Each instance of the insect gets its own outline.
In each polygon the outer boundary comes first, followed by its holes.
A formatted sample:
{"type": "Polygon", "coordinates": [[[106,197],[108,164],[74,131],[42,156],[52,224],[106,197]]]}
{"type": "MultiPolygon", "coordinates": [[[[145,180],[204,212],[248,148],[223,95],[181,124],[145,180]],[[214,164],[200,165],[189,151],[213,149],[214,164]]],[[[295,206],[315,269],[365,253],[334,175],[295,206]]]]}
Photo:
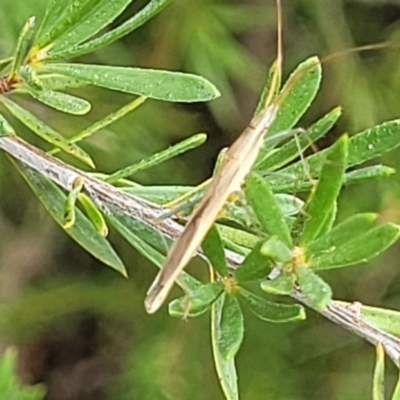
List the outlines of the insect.
{"type": "Polygon", "coordinates": [[[165,300],[173,285],[175,280],[194,255],[231,193],[240,189],[241,184],[255,162],[263,143],[264,136],[275,120],[279,107],[279,101],[271,102],[278,86],[278,76],[282,63],[281,7],[280,0],[277,0],[278,29],[276,69],[272,77],[270,87],[264,108],[253,118],[248,126],[226,152],[220,167],[206,191],[202,199],[191,215],[184,230],[174,243],[167,256],[163,267],[158,274],[148,291],[145,301],[145,307],[148,313],[155,313],[165,300]]]}
{"type": "MultiPolygon", "coordinates": [[[[220,167],[206,191],[202,199],[192,213],[184,230],[174,243],[168,253],[163,267],[158,274],[148,291],[145,301],[145,307],[148,313],[155,313],[164,302],[176,279],[192,258],[232,192],[240,189],[240,185],[250,171],[256,160],[264,141],[264,137],[273,123],[278,113],[281,104],[291,87],[290,85],[274,99],[277,89],[282,63],[282,45],[281,0],[277,0],[277,54],[276,65],[267,97],[264,107],[259,113],[255,115],[248,126],[226,152],[220,167]]],[[[373,45],[367,45],[336,53],[325,58],[320,62],[325,62],[331,59],[350,53],[387,47],[389,43],[380,43],[373,45]]]]}

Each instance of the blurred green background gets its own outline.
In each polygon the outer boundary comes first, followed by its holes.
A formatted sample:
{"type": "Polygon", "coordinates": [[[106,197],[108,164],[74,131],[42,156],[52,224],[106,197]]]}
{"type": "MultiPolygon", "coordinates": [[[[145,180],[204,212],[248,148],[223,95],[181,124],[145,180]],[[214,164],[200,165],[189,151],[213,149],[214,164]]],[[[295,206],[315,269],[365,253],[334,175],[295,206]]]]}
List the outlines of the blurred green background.
{"type": "MultiPolygon", "coordinates": [[[[156,272],[155,267],[129,247],[118,235],[111,231],[111,241],[127,265],[130,279],[125,280],[99,263],[81,249],[54,223],[3,153],[0,158],[0,291],[1,301],[0,323],[1,347],[13,343],[19,345],[19,374],[26,383],[46,382],[49,400],[223,399],[212,361],[208,315],[189,321],[174,320],[168,317],[165,309],[150,317],[143,310],[144,295],[156,272]]],[[[180,105],[149,101],[137,111],[93,137],[83,145],[93,156],[100,171],[110,172],[139,160],[196,132],[207,132],[210,138],[201,148],[134,177],[142,184],[197,184],[209,176],[219,150],[232,142],[251,118],[268,67],[275,57],[276,19],[274,0],[174,0],[170,6],[142,28],[115,44],[83,58],[85,62],[140,66],[196,72],[210,79],[222,92],[221,98],[209,104],[180,105]]],[[[323,56],[359,45],[391,40],[395,45],[384,50],[350,54],[325,63],[323,89],[300,126],[306,127],[336,105],[343,105],[345,115],[321,147],[331,142],[343,132],[354,133],[400,115],[400,41],[400,0],[284,0],[284,76],[309,55],[323,56]]],[[[374,348],[310,311],[306,322],[281,326],[263,323],[248,315],[245,340],[237,359],[241,397],[247,400],[370,399],[374,348]]],[[[324,278],[333,286],[335,298],[394,308],[400,308],[400,277],[398,263],[399,243],[371,264],[324,273],[324,278]]],[[[400,223],[400,181],[397,173],[390,179],[344,188],[339,207],[339,220],[360,211],[377,211],[382,219],[400,223]]],[[[71,135],[130,100],[129,96],[89,87],[80,90],[79,94],[93,102],[93,110],[85,117],[70,117],[22,99],[23,104],[67,136],[71,135]]],[[[1,0],[0,5],[0,59],[12,54],[19,30],[30,15],[42,16],[48,1],[1,0]]],[[[386,155],[384,163],[399,169],[399,151],[386,155]]],[[[137,0],[116,23],[122,21],[147,2],[137,0]]],[[[389,366],[387,382],[389,388],[393,387],[396,372],[389,366]]],[[[21,136],[39,145],[33,136],[17,124],[21,136]]]]}

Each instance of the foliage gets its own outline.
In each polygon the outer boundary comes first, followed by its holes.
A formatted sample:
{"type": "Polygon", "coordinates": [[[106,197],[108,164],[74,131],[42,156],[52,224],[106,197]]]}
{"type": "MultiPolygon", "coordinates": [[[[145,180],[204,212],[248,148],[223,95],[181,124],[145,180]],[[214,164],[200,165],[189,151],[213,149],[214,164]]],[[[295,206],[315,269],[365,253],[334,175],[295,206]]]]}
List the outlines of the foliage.
{"type": "Polygon", "coordinates": [[[0,392],[4,398],[12,400],[39,400],[44,398],[45,391],[43,387],[38,385],[34,387],[30,386],[24,386],[16,379],[15,374],[17,353],[14,348],[8,348],[4,353],[0,359],[0,392]]]}
{"type": "MultiPolygon", "coordinates": [[[[245,199],[228,204],[202,244],[202,252],[212,269],[210,282],[204,284],[186,272],[176,281],[185,290],[185,296],[171,301],[168,312],[174,317],[196,317],[210,311],[212,324],[212,344],[217,371],[225,396],[231,400],[239,397],[235,359],[244,338],[245,310],[268,323],[287,323],[305,319],[305,308],[298,304],[288,304],[261,296],[254,283],[264,292],[275,295],[289,295],[294,291],[301,291],[309,307],[324,311],[332,299],[332,288],[318,273],[322,269],[341,268],[367,261],[380,254],[399,238],[400,227],[388,222],[373,226],[375,215],[368,213],[357,214],[340,223],[336,223],[337,202],[342,187],[363,180],[380,178],[394,173],[390,168],[379,165],[362,166],[355,170],[348,170],[399,146],[400,120],[389,121],[349,137],[344,135],[330,147],[304,159],[297,160],[298,156],[329,131],[340,116],[340,108],[333,109],[298,136],[280,134],[292,130],[314,100],[321,82],[321,66],[317,58],[313,57],[300,64],[280,90],[279,113],[268,133],[254,169],[244,181],[245,199]],[[232,269],[227,248],[236,251],[241,261],[236,268],[232,269]],[[300,191],[310,191],[305,201],[296,196],[300,191]],[[288,210],[288,199],[293,206],[288,210]]],[[[78,142],[137,108],[148,99],[176,102],[199,102],[211,100],[220,96],[217,88],[203,77],[186,73],[128,67],[64,62],[68,59],[86,54],[119,39],[140,26],[166,6],[170,0],[153,0],[133,17],[105,33],[100,33],[125,10],[131,0],[107,1],[84,1],[67,4],[62,0],[53,0],[35,32],[35,18],[29,18],[21,31],[13,58],[4,60],[0,102],[13,118],[13,125],[16,119],[53,147],[51,154],[62,152],[91,168],[96,167],[92,157],[78,142]],[[14,94],[28,95],[37,101],[64,113],[84,116],[91,108],[90,101],[64,92],[71,87],[80,88],[87,84],[138,96],[132,103],[98,121],[84,131],[68,139],[14,100],[14,94]]],[[[114,193],[116,187],[128,198],[143,200],[145,206],[163,210],[151,202],[163,204],[182,195],[192,194],[191,187],[143,187],[128,178],[133,174],[156,165],[202,144],[206,136],[197,135],[133,165],[128,166],[112,174],[88,174],[68,164],[73,178],[67,192],[63,191],[47,176],[20,160],[13,163],[52,216],[78,244],[106,265],[127,276],[124,264],[106,237],[109,223],[137,250],[159,267],[164,263],[165,248],[173,239],[165,231],[162,235],[147,218],[118,207],[106,208],[80,178],[94,176],[93,180],[114,193]],[[85,213],[76,207],[76,202],[81,202],[85,213]]],[[[14,138],[19,135],[7,119],[0,115],[0,136],[14,138]]],[[[382,378],[382,355],[378,345],[378,360],[375,376],[374,392],[378,400],[382,378]]],[[[236,59],[228,59],[215,74],[226,75],[223,90],[228,90],[228,78],[236,59]]],[[[224,13],[226,25],[236,17],[226,8],[217,6],[212,12],[224,13]]],[[[385,310],[376,309],[373,315],[379,317],[385,330],[388,319],[385,310]]],[[[232,45],[222,25],[219,31],[227,47],[232,45]]],[[[245,71],[242,64],[234,73],[241,75],[245,71]]],[[[197,65],[197,49],[191,62],[197,65]]],[[[194,41],[199,40],[198,34],[193,32],[194,41]]],[[[264,93],[271,89],[267,83],[264,93]]],[[[216,50],[205,48],[204,53],[216,50]]]]}

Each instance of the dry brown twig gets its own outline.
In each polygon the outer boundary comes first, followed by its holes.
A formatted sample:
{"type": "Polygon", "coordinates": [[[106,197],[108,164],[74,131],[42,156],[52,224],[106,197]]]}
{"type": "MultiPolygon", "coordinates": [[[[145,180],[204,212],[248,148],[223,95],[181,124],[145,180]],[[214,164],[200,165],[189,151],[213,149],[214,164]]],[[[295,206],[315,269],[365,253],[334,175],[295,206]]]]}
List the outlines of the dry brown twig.
{"type": "MultiPolygon", "coordinates": [[[[70,190],[74,181],[78,176],[82,178],[85,191],[92,199],[105,213],[112,214],[115,209],[133,218],[138,219],[171,238],[177,237],[182,231],[183,227],[171,218],[167,218],[160,221],[156,219],[167,211],[161,206],[124,192],[119,189],[61,161],[32,146],[18,137],[4,136],[0,138],[0,148],[15,159],[38,172],[66,190],[70,190]]],[[[380,329],[367,321],[356,311],[356,307],[351,307],[333,299],[325,310],[317,309],[310,304],[300,291],[294,290],[291,295],[292,298],[309,308],[313,309],[322,316],[374,345],[381,342],[386,353],[399,368],[400,364],[400,339],[380,329]]],[[[233,269],[242,261],[243,257],[231,251],[226,251],[227,261],[233,269]]]]}

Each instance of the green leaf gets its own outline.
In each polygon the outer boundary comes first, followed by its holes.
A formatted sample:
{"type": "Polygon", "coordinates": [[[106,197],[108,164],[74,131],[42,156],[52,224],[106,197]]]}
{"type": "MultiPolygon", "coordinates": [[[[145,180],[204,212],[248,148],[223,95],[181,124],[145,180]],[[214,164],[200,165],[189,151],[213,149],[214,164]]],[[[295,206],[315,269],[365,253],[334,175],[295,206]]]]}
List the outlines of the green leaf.
{"type": "MultiPolygon", "coordinates": [[[[309,179],[304,180],[304,163],[302,161],[300,175],[290,175],[284,172],[278,178],[268,179],[270,185],[274,192],[280,192],[289,193],[294,191],[298,193],[310,190],[313,186],[309,179]]],[[[343,185],[347,185],[354,184],[367,179],[374,179],[385,178],[396,173],[395,169],[386,166],[378,165],[365,167],[345,173],[343,181],[343,185]]],[[[305,161],[308,167],[308,157],[305,161]]],[[[313,176],[317,178],[317,175],[313,176]]]]}
{"type": "MultiPolygon", "coordinates": [[[[380,329],[385,331],[396,336],[400,336],[400,311],[389,309],[368,306],[361,304],[360,307],[361,316],[374,325],[380,329]]],[[[340,302],[346,305],[351,305],[350,303],[340,302]]]]}
{"type": "Polygon", "coordinates": [[[239,292],[240,298],[253,314],[254,314],[259,318],[264,321],[278,323],[284,323],[299,320],[304,320],[306,317],[304,308],[300,305],[296,304],[291,305],[289,304],[283,304],[271,302],[248,291],[240,287],[239,292]]]}
{"type": "Polygon", "coordinates": [[[346,173],[344,179],[344,184],[347,185],[357,183],[364,180],[369,179],[374,179],[385,178],[394,174],[396,171],[395,169],[390,167],[379,165],[372,165],[374,166],[365,167],[352,171],[346,173]]]}
{"type": "Polygon", "coordinates": [[[275,199],[276,199],[281,209],[284,216],[286,217],[298,214],[302,209],[304,205],[304,201],[299,198],[295,196],[283,193],[276,193],[275,195],[275,199]]]}
{"type": "Polygon", "coordinates": [[[147,200],[159,204],[163,204],[168,203],[173,200],[193,190],[193,186],[141,186],[137,185],[139,186],[125,187],[120,188],[125,192],[129,193],[147,200]]]}
{"type": "Polygon", "coordinates": [[[15,348],[9,347],[2,354],[0,358],[0,392],[3,399],[14,400],[40,400],[44,398],[45,394],[45,389],[43,385],[27,386],[23,386],[17,377],[17,352],[15,348]]]}
{"type": "Polygon", "coordinates": [[[371,213],[362,213],[350,217],[336,226],[331,230],[317,239],[306,245],[306,257],[308,258],[314,254],[331,250],[365,233],[370,228],[377,217],[377,214],[371,213]]]}
{"type": "MultiPolygon", "coordinates": [[[[146,98],[142,97],[139,97],[113,112],[107,115],[102,119],[95,122],[83,130],[79,132],[73,136],[69,138],[69,143],[75,143],[80,141],[92,135],[101,129],[103,129],[112,123],[118,120],[124,116],[138,107],[145,102],[146,98]]],[[[58,149],[54,149],[50,151],[50,154],[54,154],[58,152],[58,149]]]]}
{"type": "Polygon", "coordinates": [[[277,76],[277,82],[275,90],[273,97],[274,99],[278,95],[281,87],[282,75],[281,73],[282,71],[278,69],[277,61],[275,60],[271,66],[268,72],[266,83],[265,83],[257,105],[255,113],[256,114],[260,113],[264,108],[271,104],[267,104],[268,97],[270,96],[270,90],[272,90],[271,86],[275,75],[277,76]]]}
{"type": "Polygon", "coordinates": [[[264,242],[260,250],[261,254],[271,258],[278,263],[285,263],[289,262],[292,258],[292,252],[290,248],[284,243],[280,240],[275,237],[273,237],[264,242]]]}
{"type": "Polygon", "coordinates": [[[272,236],[275,235],[287,245],[291,247],[292,241],[289,228],[281,209],[275,198],[275,197],[268,184],[263,178],[255,173],[250,173],[245,180],[245,192],[247,201],[252,208],[262,228],[262,230],[272,236]]]}
{"type": "Polygon", "coordinates": [[[262,254],[260,250],[264,242],[265,241],[259,241],[254,247],[244,260],[238,267],[234,272],[234,277],[236,281],[240,283],[252,281],[262,279],[266,277],[272,269],[273,266],[270,258],[262,254]]]}
{"type": "Polygon", "coordinates": [[[65,30],[68,28],[65,24],[66,20],[65,16],[69,10],[68,6],[73,7],[77,6],[78,2],[71,3],[70,0],[50,0],[48,7],[47,7],[45,15],[40,24],[36,33],[34,41],[34,45],[40,47],[50,42],[52,37],[56,37],[55,30],[61,28],[65,30]],[[57,22],[64,20],[62,26],[57,22]]]}
{"type": "Polygon", "coordinates": [[[222,282],[218,281],[202,285],[195,290],[191,292],[190,296],[186,296],[173,300],[169,305],[169,314],[173,317],[178,317],[182,318],[189,317],[196,317],[206,312],[210,307],[210,306],[224,290],[224,286],[222,282]]]}
{"type": "Polygon", "coordinates": [[[207,134],[196,134],[187,139],[184,140],[172,146],[167,149],[157,153],[146,159],[141,160],[140,162],[130,166],[122,169],[112,174],[106,178],[106,182],[112,183],[129,176],[133,175],[133,174],[148,168],[152,167],[170,159],[197,147],[204,143],[207,138],[207,134]]]}
{"type": "Polygon", "coordinates": [[[334,206],[342,185],[343,175],[347,165],[348,145],[348,136],[344,136],[336,142],[331,151],[321,172],[321,174],[315,189],[311,193],[307,201],[304,212],[306,217],[301,234],[300,245],[303,246],[317,238],[328,217],[330,212],[334,206]]]}
{"type": "Polygon", "coordinates": [[[82,191],[83,185],[82,179],[79,175],[72,184],[72,187],[69,193],[68,193],[64,208],[63,217],[63,228],[68,229],[74,225],[76,217],[75,206],[78,195],[82,191]]]}
{"type": "MultiPolygon", "coordinates": [[[[252,249],[259,241],[259,237],[251,233],[238,229],[231,227],[227,225],[217,224],[217,228],[220,234],[224,241],[227,240],[243,248],[244,247],[248,249],[252,249]]],[[[248,251],[246,254],[247,255],[248,251]]]]}
{"type": "Polygon", "coordinates": [[[42,90],[43,86],[39,77],[35,70],[29,65],[24,65],[20,67],[18,71],[19,75],[22,79],[25,84],[22,88],[22,89],[27,91],[31,88],[38,90],[42,90]]]}
{"type": "Polygon", "coordinates": [[[78,193],[78,200],[82,206],[88,218],[89,218],[96,230],[101,235],[105,237],[108,235],[108,228],[102,213],[89,197],[84,193],[78,193]]]}
{"type": "Polygon", "coordinates": [[[84,99],[61,92],[45,89],[37,90],[32,87],[30,87],[28,91],[31,96],[37,100],[59,111],[75,115],[85,115],[90,111],[91,107],[91,103],[84,99]]]}
{"type": "Polygon", "coordinates": [[[1,96],[0,100],[12,114],[41,138],[64,151],[89,165],[89,166],[94,167],[93,162],[89,155],[76,145],[70,143],[60,134],[40,120],[32,114],[14,102],[4,96],[1,96]]]}
{"type": "Polygon", "coordinates": [[[196,75],[177,72],[136,68],[78,64],[58,64],[43,64],[41,67],[47,72],[51,72],[76,78],[94,85],[110,89],[166,101],[179,102],[193,102],[208,101],[220,96],[217,88],[204,78],[196,75]]]}
{"type": "Polygon", "coordinates": [[[4,59],[0,59],[0,71],[1,73],[3,69],[12,62],[13,62],[14,58],[15,57],[8,57],[4,59]]]}
{"type": "Polygon", "coordinates": [[[3,115],[0,114],[0,136],[16,136],[15,130],[13,128],[3,116],[3,115]]]}
{"type": "Polygon", "coordinates": [[[332,297],[332,292],[330,286],[311,270],[310,268],[298,266],[296,269],[296,274],[298,283],[301,291],[304,295],[310,304],[318,309],[322,310],[326,308],[332,297]]]}
{"type": "Polygon", "coordinates": [[[221,337],[221,321],[225,298],[225,294],[221,295],[212,306],[211,321],[211,331],[214,362],[216,367],[217,373],[221,387],[225,395],[226,399],[233,400],[239,400],[237,379],[237,375],[234,358],[228,359],[228,360],[221,354],[219,346],[219,340],[221,337]]]}
{"type": "Polygon", "coordinates": [[[202,248],[204,253],[208,259],[212,267],[217,271],[220,276],[228,276],[228,267],[225,255],[223,244],[217,228],[213,225],[208,232],[202,244],[202,248]]]}
{"type": "MultiPolygon", "coordinates": [[[[350,139],[348,153],[348,167],[352,167],[379,156],[399,146],[400,144],[400,120],[392,120],[366,130],[351,137],[350,139]]],[[[318,176],[322,168],[325,164],[326,159],[332,150],[333,146],[326,149],[306,158],[307,166],[310,173],[314,178],[318,176]]],[[[298,162],[288,167],[281,170],[280,173],[291,174],[299,177],[303,172],[303,162],[298,162]]]]}
{"type": "Polygon", "coordinates": [[[132,17],[114,29],[105,33],[99,37],[72,48],[47,57],[47,59],[69,59],[94,51],[111,43],[123,37],[141,26],[157,14],[172,1],[170,0],[151,0],[145,7],[132,17]]]}
{"type": "MultiPolygon", "coordinates": [[[[136,219],[122,210],[117,206],[108,205],[110,212],[108,216],[109,221],[115,228],[119,230],[119,226],[123,226],[124,230],[131,231],[133,234],[141,237],[142,241],[146,243],[162,254],[166,254],[169,248],[172,244],[172,240],[170,236],[165,236],[154,226],[153,226],[145,220],[140,218],[140,214],[136,219]]],[[[135,243],[133,239],[131,244],[135,243]]],[[[141,251],[138,247],[137,251],[141,251]]]]}
{"type": "Polygon", "coordinates": [[[228,360],[234,358],[241,345],[244,336],[243,315],[238,301],[234,294],[226,293],[224,297],[224,301],[220,323],[217,329],[217,343],[219,351],[224,359],[228,360]]]}
{"type": "MultiPolygon", "coordinates": [[[[126,270],[122,262],[111,246],[109,242],[95,230],[92,224],[80,210],[76,208],[76,220],[74,225],[66,231],[80,246],[102,262],[119,272],[124,276],[128,276],[126,270]]],[[[66,200],[66,196],[57,186],[37,172],[20,164],[15,163],[17,167],[32,189],[56,222],[61,226],[63,225],[63,211],[66,200]]]]}
{"type": "Polygon", "coordinates": [[[48,45],[71,28],[76,22],[83,18],[85,14],[93,5],[98,0],[76,0],[71,2],[70,0],[51,0],[34,41],[34,46],[40,49],[48,45]]]}
{"type": "Polygon", "coordinates": [[[289,295],[292,291],[294,287],[295,283],[295,278],[294,274],[288,274],[281,272],[278,276],[271,279],[266,279],[261,282],[261,289],[267,293],[277,295],[289,295]]]}
{"type": "Polygon", "coordinates": [[[15,53],[13,61],[11,66],[11,70],[9,75],[12,76],[17,72],[19,68],[22,64],[26,55],[27,48],[31,38],[33,34],[35,23],[35,17],[32,17],[27,20],[19,36],[15,53]]]}
{"type": "Polygon", "coordinates": [[[297,140],[293,139],[283,145],[274,151],[267,153],[264,158],[257,163],[256,167],[258,171],[266,173],[280,168],[298,157],[299,152],[303,152],[314,143],[328,132],[338,120],[341,114],[341,107],[336,107],[315,123],[302,134],[300,134],[297,140]]]}
{"type": "Polygon", "coordinates": [[[324,223],[321,228],[319,233],[319,237],[324,235],[331,230],[337,216],[338,207],[337,206],[337,201],[335,201],[324,222],[324,223]]]}
{"type": "Polygon", "coordinates": [[[399,374],[398,378],[393,394],[391,398],[391,400],[400,400],[400,376],[399,374]]]}
{"type": "Polygon", "coordinates": [[[386,223],[372,229],[337,247],[332,249],[332,251],[323,253],[309,259],[309,265],[314,269],[321,270],[342,267],[367,261],[383,252],[385,250],[397,240],[400,234],[400,226],[390,223],[386,223]]]}
{"type": "Polygon", "coordinates": [[[376,358],[374,372],[373,381],[372,400],[385,400],[384,374],[384,363],[385,353],[382,344],[378,342],[376,345],[376,358]]]}
{"type": "Polygon", "coordinates": [[[60,53],[63,51],[71,49],[98,33],[98,32],[109,24],[122,13],[132,0],[114,0],[110,2],[109,0],[97,0],[86,12],[81,14],[79,19],[69,29],[65,31],[50,44],[51,48],[49,52],[49,55],[60,53]]]}
{"type": "MultiPolygon", "coordinates": [[[[124,214],[113,213],[109,218],[110,223],[137,251],[155,264],[159,269],[163,266],[165,259],[165,255],[160,252],[151,242],[154,242],[154,235],[150,243],[142,238],[149,239],[151,234],[149,233],[151,228],[149,227],[143,222],[134,219],[124,214]],[[135,233],[140,231],[140,235],[135,233]]],[[[178,277],[175,282],[190,296],[194,292],[203,284],[199,281],[187,273],[183,271],[178,277]]],[[[156,244],[160,244],[160,240],[164,246],[168,243],[169,238],[163,239],[160,233],[157,232],[158,240],[156,244]]]]}
{"type": "Polygon", "coordinates": [[[59,90],[63,90],[76,88],[80,88],[87,85],[87,83],[77,79],[62,75],[54,74],[43,74],[39,76],[42,85],[45,89],[58,91],[59,90]]]}
{"type": "MultiPolygon", "coordinates": [[[[281,94],[288,91],[279,108],[278,114],[266,137],[271,137],[278,133],[291,129],[299,120],[310,106],[318,91],[321,79],[321,66],[317,57],[312,57],[299,65],[289,78],[282,89],[281,94]]],[[[262,160],[266,153],[267,149],[261,151],[258,160],[262,160]]],[[[255,165],[258,167],[258,163],[255,165]]]]}

